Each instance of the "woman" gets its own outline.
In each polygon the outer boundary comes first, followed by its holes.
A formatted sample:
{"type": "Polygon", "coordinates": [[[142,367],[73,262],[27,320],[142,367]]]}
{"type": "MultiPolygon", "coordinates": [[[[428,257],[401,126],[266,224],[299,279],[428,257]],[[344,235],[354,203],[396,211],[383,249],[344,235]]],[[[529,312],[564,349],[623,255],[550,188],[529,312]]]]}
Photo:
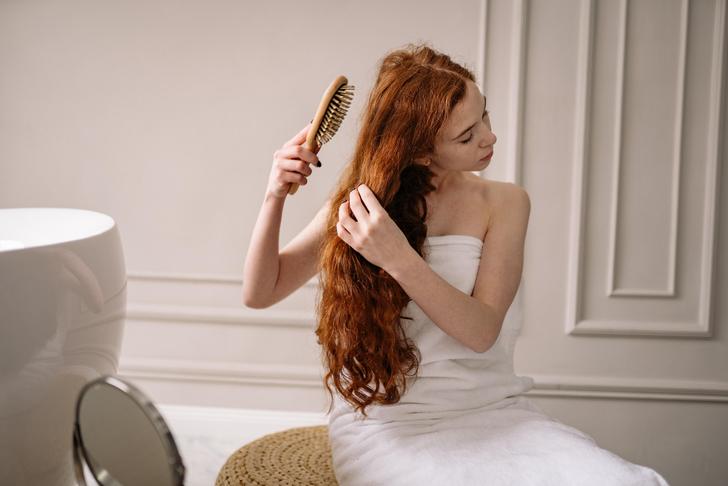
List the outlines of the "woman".
{"type": "Polygon", "coordinates": [[[327,372],[323,380],[331,396],[329,431],[335,473],[340,485],[589,485],[668,484],[656,471],[629,462],[597,445],[589,435],[549,417],[522,394],[532,388],[533,380],[513,374],[512,355],[519,322],[508,312],[520,283],[530,202],[526,191],[513,184],[485,180],[470,173],[487,168],[497,139],[491,129],[486,102],[470,71],[426,45],[410,46],[385,55],[364,112],[354,154],[329,200],[309,224],[278,254],[278,238],[283,204],[290,182],[305,185],[314,165],[321,166],[316,154],[303,147],[308,125],[276,152],[264,203],[254,229],[244,271],[244,302],[251,307],[267,307],[281,300],[321,271],[318,335],[327,372]]]}

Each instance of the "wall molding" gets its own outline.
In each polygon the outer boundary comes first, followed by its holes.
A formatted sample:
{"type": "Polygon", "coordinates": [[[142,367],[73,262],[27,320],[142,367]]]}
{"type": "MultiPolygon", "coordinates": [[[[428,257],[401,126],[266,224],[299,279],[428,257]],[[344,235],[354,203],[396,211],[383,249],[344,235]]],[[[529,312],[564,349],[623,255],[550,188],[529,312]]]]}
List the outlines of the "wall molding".
{"type": "MultiPolygon", "coordinates": [[[[217,383],[234,383],[244,385],[285,386],[323,389],[323,367],[312,366],[220,362],[122,357],[118,373],[131,379],[217,383]]],[[[579,398],[600,398],[700,402],[728,402],[728,383],[708,381],[665,379],[639,379],[612,377],[594,377],[582,376],[525,374],[534,379],[534,388],[524,395],[533,396],[579,398]]]]}
{"type": "Polygon", "coordinates": [[[710,95],[709,133],[706,141],[708,149],[708,163],[706,178],[703,223],[704,227],[714,228],[713,237],[709,238],[704,234],[702,246],[701,282],[708,286],[700,295],[699,316],[700,327],[705,329],[706,335],[711,335],[710,326],[713,320],[713,296],[716,271],[714,263],[714,257],[718,243],[717,231],[715,231],[719,200],[719,188],[722,148],[723,113],[725,78],[725,46],[728,39],[726,35],[726,0],[717,0],[715,7],[713,49],[710,95]]]}
{"type": "Polygon", "coordinates": [[[480,0],[480,10],[479,14],[481,20],[478,31],[477,60],[476,71],[477,83],[486,92],[484,84],[485,84],[487,64],[487,48],[488,26],[489,0],[480,0]]]}
{"type": "Polygon", "coordinates": [[[615,266],[617,259],[616,253],[619,212],[622,153],[623,113],[624,101],[623,96],[626,55],[628,16],[628,0],[623,0],[620,4],[620,35],[618,51],[618,79],[614,136],[613,182],[611,197],[611,211],[609,237],[609,252],[607,268],[606,296],[643,297],[675,297],[676,263],[677,259],[678,217],[680,190],[680,169],[682,165],[682,148],[687,46],[688,38],[689,0],[682,0],[680,19],[678,70],[675,123],[673,134],[672,195],[671,199],[670,232],[668,272],[668,281],[665,289],[633,288],[615,288],[615,266]]]}
{"type": "MultiPolygon", "coordinates": [[[[478,44],[476,47],[477,56],[476,63],[476,83],[485,94],[488,91],[485,85],[486,75],[488,62],[487,61],[488,15],[489,17],[489,0],[481,0],[479,13],[480,23],[478,29],[478,44]]],[[[479,171],[469,171],[473,174],[484,179],[484,170],[479,171]]]]}
{"type": "MultiPolygon", "coordinates": [[[[127,272],[127,277],[129,281],[148,281],[160,283],[165,282],[174,282],[196,284],[204,283],[219,284],[226,284],[242,286],[243,281],[242,276],[238,276],[225,274],[205,273],[180,273],[166,272],[144,271],[133,270],[127,272]]],[[[319,279],[317,275],[306,282],[303,287],[316,288],[318,285],[319,279]]]]}
{"type": "Polygon", "coordinates": [[[527,0],[513,0],[512,30],[509,73],[510,87],[508,98],[508,129],[506,171],[506,181],[519,185],[522,185],[522,155],[524,99],[525,78],[527,65],[527,40],[528,4],[527,0]]]}
{"type": "Polygon", "coordinates": [[[703,338],[707,339],[712,337],[712,333],[707,328],[707,323],[699,321],[655,321],[615,319],[582,319],[576,323],[567,321],[566,333],[573,335],[601,335],[605,336],[612,335],[632,337],[637,336],[663,337],[703,338]]]}
{"type": "Polygon", "coordinates": [[[577,69],[577,88],[575,108],[575,127],[577,131],[574,138],[574,160],[572,174],[572,184],[569,242],[572,258],[568,259],[566,302],[566,334],[572,334],[575,330],[578,317],[581,313],[581,303],[579,290],[582,286],[583,276],[581,271],[584,254],[584,218],[586,209],[584,194],[588,176],[588,168],[585,162],[589,152],[590,119],[588,115],[589,101],[591,97],[593,66],[593,36],[595,17],[593,0],[582,0],[580,10],[577,69]]]}
{"type": "Polygon", "coordinates": [[[724,382],[701,381],[668,379],[636,379],[616,377],[585,377],[565,375],[547,375],[529,374],[534,380],[534,389],[527,395],[551,397],[557,396],[572,398],[610,398],[648,400],[700,402],[728,402],[728,383],[724,382]]]}
{"type": "Polygon", "coordinates": [[[266,364],[231,362],[150,358],[122,357],[119,366],[119,374],[134,379],[150,379],[164,381],[174,381],[245,384],[254,385],[304,387],[315,388],[322,387],[323,373],[323,368],[318,366],[302,365],[266,364]]]}
{"type": "Polygon", "coordinates": [[[130,303],[127,306],[127,319],[168,322],[188,322],[226,324],[261,326],[272,326],[313,329],[316,325],[317,319],[315,313],[306,311],[288,310],[255,309],[228,307],[170,305],[130,303]]]}
{"type": "MultiPolygon", "coordinates": [[[[724,44],[726,40],[725,23],[725,0],[716,2],[711,81],[708,145],[708,161],[705,175],[706,179],[703,220],[701,269],[698,316],[695,321],[666,322],[656,321],[593,319],[582,319],[581,291],[583,287],[583,276],[582,272],[585,249],[585,190],[588,178],[589,130],[588,112],[593,68],[593,34],[595,19],[593,0],[582,0],[581,7],[579,42],[580,46],[577,73],[576,133],[575,137],[569,238],[571,254],[576,256],[570,259],[567,284],[565,333],[572,335],[614,335],[668,337],[672,336],[706,338],[712,337],[711,327],[713,302],[714,260],[718,236],[715,227],[718,199],[717,187],[720,163],[720,134],[722,123],[723,72],[724,44]]],[[[621,3],[622,24],[618,79],[623,80],[623,72],[626,29],[627,0],[621,3]]],[[[682,0],[683,16],[681,22],[684,38],[681,49],[681,78],[684,78],[685,51],[687,42],[688,0],[682,0]]],[[[620,138],[622,114],[618,114],[615,134],[620,138]]],[[[621,106],[621,87],[618,87],[617,106],[621,106]]],[[[684,80],[678,83],[680,93],[684,92],[684,80]]],[[[675,201],[673,201],[673,218],[676,222],[675,201]]],[[[616,210],[612,207],[612,228],[616,210]]],[[[679,170],[679,164],[673,164],[673,171],[679,170]]],[[[649,297],[662,296],[649,292],[649,297]]],[[[673,177],[674,184],[679,183],[678,179],[673,177]]],[[[682,121],[676,123],[682,129],[682,121]]],[[[679,114],[681,118],[683,111],[680,107],[679,114]]],[[[615,147],[619,147],[621,142],[617,141],[615,147]]],[[[613,205],[618,200],[613,196],[613,205]]],[[[617,179],[619,174],[615,169],[617,179]]]]}

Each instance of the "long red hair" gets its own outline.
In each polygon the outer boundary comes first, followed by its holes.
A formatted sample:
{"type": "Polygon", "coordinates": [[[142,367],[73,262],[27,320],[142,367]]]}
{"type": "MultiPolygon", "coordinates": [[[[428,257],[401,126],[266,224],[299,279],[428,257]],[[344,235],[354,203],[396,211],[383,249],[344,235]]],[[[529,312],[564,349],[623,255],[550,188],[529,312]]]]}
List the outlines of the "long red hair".
{"type": "Polygon", "coordinates": [[[428,167],[414,163],[415,159],[433,153],[437,134],[455,106],[466,94],[466,80],[476,80],[470,71],[425,44],[409,44],[382,57],[377,77],[361,117],[361,127],[352,159],[331,194],[331,206],[321,247],[320,299],[316,305],[319,318],[316,334],[322,349],[322,359],[325,367],[324,384],[333,402],[331,383],[345,400],[366,416],[366,407],[373,403],[390,404],[398,402],[407,387],[407,376],[416,376],[421,357],[415,344],[408,340],[401,324],[401,312],[411,299],[391,276],[368,261],[337,236],[338,207],[348,198],[349,192],[362,183],[369,187],[416,251],[423,257],[422,247],[427,235],[425,195],[436,188],[430,183],[433,174],[428,167]]]}

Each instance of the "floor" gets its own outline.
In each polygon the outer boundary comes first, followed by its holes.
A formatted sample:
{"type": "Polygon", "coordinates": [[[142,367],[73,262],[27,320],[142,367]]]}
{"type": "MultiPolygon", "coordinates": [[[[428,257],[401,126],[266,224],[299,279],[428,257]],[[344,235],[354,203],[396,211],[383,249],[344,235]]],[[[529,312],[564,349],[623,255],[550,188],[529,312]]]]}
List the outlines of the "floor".
{"type": "Polygon", "coordinates": [[[160,405],[158,408],[165,419],[172,433],[186,469],[185,486],[213,486],[218,472],[229,456],[243,445],[267,434],[295,427],[326,424],[326,416],[320,413],[290,412],[171,406],[160,405]]]}
{"type": "Polygon", "coordinates": [[[205,430],[194,433],[180,434],[175,437],[176,442],[186,468],[185,486],[213,486],[218,472],[229,455],[249,441],[227,440],[215,437],[205,433],[205,430]]]}

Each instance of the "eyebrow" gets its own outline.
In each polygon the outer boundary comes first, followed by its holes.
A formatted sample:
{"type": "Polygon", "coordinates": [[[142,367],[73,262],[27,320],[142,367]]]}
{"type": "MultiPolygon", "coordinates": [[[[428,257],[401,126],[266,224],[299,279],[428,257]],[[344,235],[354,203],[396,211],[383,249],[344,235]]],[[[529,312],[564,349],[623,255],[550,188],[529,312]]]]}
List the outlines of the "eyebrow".
{"type": "MultiPolygon", "coordinates": [[[[452,139],[453,141],[458,139],[459,138],[475,126],[475,123],[474,123],[461,132],[461,133],[452,139]]],[[[486,112],[487,100],[485,95],[483,95],[484,102],[483,115],[486,112]]]]}

